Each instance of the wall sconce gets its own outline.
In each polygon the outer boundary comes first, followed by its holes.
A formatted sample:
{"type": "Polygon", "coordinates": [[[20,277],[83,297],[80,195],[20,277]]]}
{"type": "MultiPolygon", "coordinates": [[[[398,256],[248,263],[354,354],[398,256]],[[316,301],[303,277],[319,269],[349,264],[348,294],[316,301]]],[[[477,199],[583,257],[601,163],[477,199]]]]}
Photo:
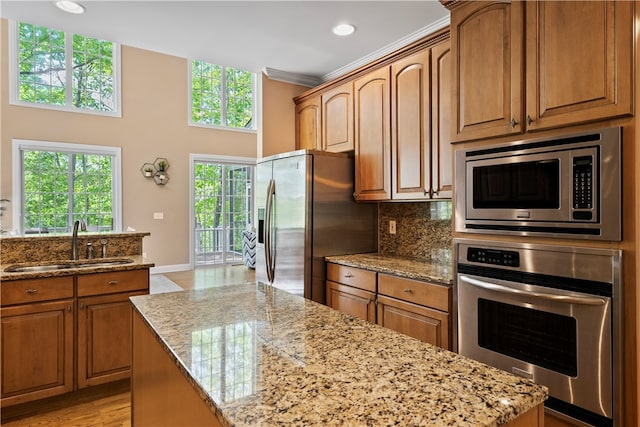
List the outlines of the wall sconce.
{"type": "Polygon", "coordinates": [[[153,178],[154,182],[158,185],[165,185],[169,180],[169,176],[167,172],[166,172],[169,167],[169,161],[165,158],[156,158],[153,163],[144,163],[140,170],[145,178],[153,178]]]}

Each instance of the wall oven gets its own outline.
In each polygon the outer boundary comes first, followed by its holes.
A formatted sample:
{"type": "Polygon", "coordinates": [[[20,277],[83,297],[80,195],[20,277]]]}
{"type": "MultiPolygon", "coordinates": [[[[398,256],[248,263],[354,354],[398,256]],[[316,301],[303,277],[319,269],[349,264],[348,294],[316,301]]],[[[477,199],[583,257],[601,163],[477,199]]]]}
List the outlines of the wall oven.
{"type": "Polygon", "coordinates": [[[580,425],[620,425],[622,389],[621,359],[622,339],[621,251],[614,250],[463,239],[454,239],[454,291],[457,304],[457,341],[460,354],[548,386],[550,395],[544,409],[580,425]]]}
{"type": "Polygon", "coordinates": [[[456,151],[456,188],[460,189],[456,197],[455,231],[499,234],[536,235],[617,241],[621,240],[621,127],[532,140],[518,141],[486,147],[456,151]]]}

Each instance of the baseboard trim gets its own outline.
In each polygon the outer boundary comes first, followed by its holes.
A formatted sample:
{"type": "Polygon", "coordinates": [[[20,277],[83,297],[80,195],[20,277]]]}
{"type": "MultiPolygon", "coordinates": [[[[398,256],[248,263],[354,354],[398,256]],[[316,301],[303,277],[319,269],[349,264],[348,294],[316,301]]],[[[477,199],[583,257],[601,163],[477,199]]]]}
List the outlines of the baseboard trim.
{"type": "Polygon", "coordinates": [[[158,274],[174,272],[185,271],[191,270],[192,268],[190,264],[178,264],[176,265],[167,265],[161,266],[151,267],[150,274],[158,274]]]}

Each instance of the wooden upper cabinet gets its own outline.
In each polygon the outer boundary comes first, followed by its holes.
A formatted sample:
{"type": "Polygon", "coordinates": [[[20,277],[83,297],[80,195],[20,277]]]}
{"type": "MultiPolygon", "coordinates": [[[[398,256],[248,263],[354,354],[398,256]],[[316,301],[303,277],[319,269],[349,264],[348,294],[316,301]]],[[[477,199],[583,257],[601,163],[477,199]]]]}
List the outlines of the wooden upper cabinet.
{"type": "Polygon", "coordinates": [[[431,50],[431,149],[432,153],[431,184],[432,198],[451,198],[453,190],[453,164],[451,140],[451,90],[452,80],[451,76],[452,64],[451,44],[449,40],[436,44],[431,50]]]}
{"type": "Polygon", "coordinates": [[[322,127],[321,120],[321,97],[318,95],[303,101],[296,105],[295,115],[296,137],[296,149],[314,149],[321,150],[322,146],[321,131],[322,127]]]}
{"type": "Polygon", "coordinates": [[[453,71],[452,100],[453,100],[452,141],[460,141],[522,132],[522,85],[523,67],[522,48],[524,15],[522,2],[516,1],[512,3],[487,1],[466,2],[451,12],[451,42],[455,60],[453,71]]]}
{"type": "Polygon", "coordinates": [[[416,199],[429,198],[431,173],[430,130],[430,61],[429,50],[425,50],[395,62],[391,66],[391,120],[392,162],[392,199],[416,199]]]}
{"type": "Polygon", "coordinates": [[[562,126],[571,123],[585,122],[632,113],[633,2],[625,1],[541,1],[526,3],[526,95],[527,130],[532,130],[562,126]]]}
{"type": "Polygon", "coordinates": [[[354,150],[353,89],[352,82],[349,82],[323,93],[321,97],[322,105],[322,149],[331,152],[341,152],[354,150]]]}
{"type": "Polygon", "coordinates": [[[355,196],[357,200],[386,200],[391,198],[391,147],[389,87],[390,73],[389,67],[384,67],[373,71],[356,80],[354,84],[355,144],[355,196]]]}
{"type": "Polygon", "coordinates": [[[517,1],[509,2],[487,1],[461,2],[452,6],[451,19],[451,34],[453,57],[453,108],[452,141],[461,141],[499,136],[577,124],[625,115],[633,112],[632,94],[633,56],[633,1],[605,1],[517,1]]]}

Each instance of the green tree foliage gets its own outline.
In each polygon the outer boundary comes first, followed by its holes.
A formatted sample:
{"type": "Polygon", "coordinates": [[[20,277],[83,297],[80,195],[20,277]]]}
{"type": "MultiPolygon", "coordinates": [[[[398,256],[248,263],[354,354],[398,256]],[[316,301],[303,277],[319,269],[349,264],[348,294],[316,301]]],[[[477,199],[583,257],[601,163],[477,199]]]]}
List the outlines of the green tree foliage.
{"type": "Polygon", "coordinates": [[[114,43],[73,34],[72,45],[67,49],[65,32],[25,23],[19,23],[19,97],[21,101],[63,106],[68,105],[67,100],[68,96],[73,106],[77,108],[101,111],[114,111],[113,51],[114,43]],[[72,57],[72,87],[68,88],[66,59],[69,53],[72,57]],[[68,94],[69,90],[74,91],[68,94]]]}
{"type": "Polygon", "coordinates": [[[24,151],[24,229],[36,232],[65,232],[69,230],[76,219],[85,219],[88,225],[97,227],[102,230],[112,230],[112,160],[111,156],[78,154],[59,152],[35,151],[24,151]]]}
{"type": "Polygon", "coordinates": [[[199,242],[202,252],[211,247],[216,251],[222,251],[222,239],[229,239],[229,250],[236,251],[241,251],[242,245],[242,231],[247,229],[252,220],[251,189],[253,166],[226,165],[203,162],[196,162],[194,172],[195,204],[196,228],[200,230],[212,230],[212,232],[201,233],[199,242]]]}
{"type": "Polygon", "coordinates": [[[201,124],[239,128],[252,128],[254,94],[253,87],[254,74],[249,72],[220,66],[202,61],[193,60],[192,65],[192,122],[201,124]]]}

